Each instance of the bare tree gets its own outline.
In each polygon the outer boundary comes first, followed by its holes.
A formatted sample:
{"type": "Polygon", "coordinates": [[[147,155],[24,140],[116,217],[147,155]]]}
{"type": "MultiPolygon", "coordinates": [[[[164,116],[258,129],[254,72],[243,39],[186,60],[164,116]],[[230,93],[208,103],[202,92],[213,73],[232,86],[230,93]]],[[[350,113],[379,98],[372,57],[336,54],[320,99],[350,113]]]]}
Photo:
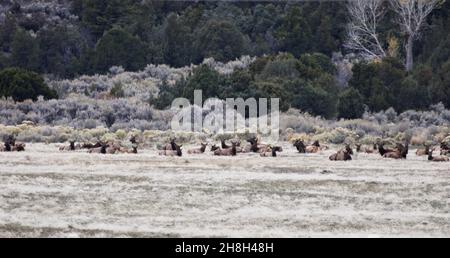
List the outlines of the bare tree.
{"type": "Polygon", "coordinates": [[[385,12],[385,5],[383,4],[384,0],[349,0],[347,5],[350,21],[347,28],[348,38],[345,47],[359,52],[364,57],[370,59],[381,59],[386,56],[386,52],[379,38],[378,31],[378,24],[383,17],[385,12]]]}
{"type": "Polygon", "coordinates": [[[426,21],[426,17],[439,5],[446,0],[390,0],[391,5],[394,11],[398,16],[397,21],[401,27],[401,31],[405,34],[406,38],[405,51],[406,49],[406,70],[410,72],[413,68],[413,45],[415,40],[420,37],[422,27],[426,21]]]}

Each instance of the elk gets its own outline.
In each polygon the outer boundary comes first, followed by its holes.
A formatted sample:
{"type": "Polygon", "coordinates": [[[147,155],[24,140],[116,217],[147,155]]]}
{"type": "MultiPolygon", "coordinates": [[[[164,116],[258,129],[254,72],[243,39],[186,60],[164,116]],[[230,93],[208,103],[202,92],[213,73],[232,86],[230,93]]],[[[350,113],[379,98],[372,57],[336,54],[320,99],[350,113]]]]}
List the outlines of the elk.
{"type": "Polygon", "coordinates": [[[356,146],[356,151],[359,153],[365,153],[370,154],[374,153],[376,149],[375,148],[371,149],[370,148],[366,146],[362,146],[361,144],[355,144],[356,146]]]}
{"type": "Polygon", "coordinates": [[[440,147],[441,151],[440,155],[448,155],[450,152],[450,147],[448,147],[447,143],[443,142],[442,141],[440,147]]]}
{"type": "Polygon", "coordinates": [[[293,145],[295,147],[296,147],[299,153],[306,153],[306,147],[303,141],[301,140],[296,140],[293,145]]]}
{"type": "Polygon", "coordinates": [[[22,143],[17,143],[13,146],[12,151],[18,152],[22,152],[25,151],[26,144],[22,143]]]}
{"type": "Polygon", "coordinates": [[[137,148],[137,146],[133,146],[133,147],[130,148],[132,149],[123,149],[123,147],[120,151],[123,153],[133,154],[137,154],[138,153],[137,148]]]}
{"type": "Polygon", "coordinates": [[[433,151],[430,151],[428,155],[428,159],[429,161],[438,162],[447,162],[449,161],[449,157],[445,156],[439,156],[433,157],[433,151]]]}
{"type": "Polygon", "coordinates": [[[174,156],[182,157],[182,145],[177,145],[173,146],[177,149],[175,150],[163,150],[159,152],[160,157],[161,156],[163,156],[176,157],[174,156]]]}
{"type": "Polygon", "coordinates": [[[109,143],[108,145],[107,143],[106,154],[115,154],[120,151],[121,147],[118,145],[114,143],[109,143]]]}
{"type": "Polygon", "coordinates": [[[232,147],[230,146],[228,146],[225,142],[225,140],[221,140],[221,148],[224,149],[228,149],[232,147]]]}
{"type": "Polygon", "coordinates": [[[381,143],[379,144],[378,145],[378,150],[380,155],[383,156],[388,153],[395,152],[396,150],[389,149],[385,149],[384,146],[385,145],[381,143]]]}
{"type": "Polygon", "coordinates": [[[13,147],[11,145],[9,142],[5,142],[4,145],[5,146],[4,149],[5,152],[11,152],[13,147]]]}
{"type": "Polygon", "coordinates": [[[169,144],[166,144],[163,148],[163,150],[169,150],[176,151],[179,149],[177,148],[181,148],[182,147],[176,144],[175,139],[171,139],[169,144]]]}
{"type": "Polygon", "coordinates": [[[4,146],[2,149],[2,151],[9,152],[21,152],[25,151],[26,144],[22,143],[16,143],[16,140],[14,136],[10,135],[11,136],[6,137],[5,141],[4,146]]]}
{"type": "Polygon", "coordinates": [[[207,144],[203,143],[201,143],[201,147],[200,148],[192,149],[188,150],[188,154],[203,154],[206,150],[207,144]]]}
{"type": "Polygon", "coordinates": [[[237,143],[232,143],[232,147],[227,149],[220,149],[220,148],[214,151],[214,155],[217,156],[235,156],[237,155],[236,144],[237,143]]]}
{"type": "Polygon", "coordinates": [[[76,146],[75,143],[75,141],[69,141],[69,146],[62,146],[58,149],[61,151],[74,151],[80,148],[80,146],[76,146]]]}
{"type": "Polygon", "coordinates": [[[221,148],[219,147],[218,146],[214,144],[213,146],[212,144],[210,151],[213,152],[221,148]]]}
{"type": "Polygon", "coordinates": [[[306,153],[316,153],[320,151],[321,149],[321,147],[319,141],[315,141],[312,145],[306,147],[305,149],[306,153]]]}
{"type": "Polygon", "coordinates": [[[248,143],[242,150],[243,153],[255,152],[255,153],[259,152],[258,144],[257,142],[257,138],[255,137],[253,137],[247,140],[248,143]]]}
{"type": "Polygon", "coordinates": [[[108,146],[107,144],[102,144],[101,147],[91,148],[88,150],[88,153],[95,154],[107,154],[107,151],[106,150],[108,146]]]}
{"type": "Polygon", "coordinates": [[[122,147],[118,150],[118,152],[126,154],[137,154],[138,152],[137,148],[139,147],[136,146],[134,146],[130,149],[122,147]]]}
{"type": "Polygon", "coordinates": [[[273,147],[269,149],[271,150],[267,150],[264,152],[260,153],[260,156],[263,157],[277,157],[277,152],[281,152],[283,151],[282,147],[276,146],[278,147],[273,147]]]}
{"type": "Polygon", "coordinates": [[[424,144],[425,149],[419,149],[416,151],[416,155],[418,156],[422,156],[429,155],[430,149],[430,145],[424,144]]]}
{"type": "Polygon", "coordinates": [[[330,156],[329,159],[332,161],[347,161],[352,160],[352,159],[351,155],[353,154],[353,150],[351,149],[349,145],[346,145],[345,149],[340,150],[336,153],[330,156]]]}
{"type": "Polygon", "coordinates": [[[98,148],[102,147],[102,143],[100,142],[98,142],[94,144],[90,143],[85,143],[80,147],[83,149],[91,149],[98,148]]]}
{"type": "Polygon", "coordinates": [[[408,142],[405,147],[401,144],[397,144],[397,149],[394,151],[385,153],[383,156],[384,158],[401,159],[406,159],[407,157],[409,146],[408,142]]]}

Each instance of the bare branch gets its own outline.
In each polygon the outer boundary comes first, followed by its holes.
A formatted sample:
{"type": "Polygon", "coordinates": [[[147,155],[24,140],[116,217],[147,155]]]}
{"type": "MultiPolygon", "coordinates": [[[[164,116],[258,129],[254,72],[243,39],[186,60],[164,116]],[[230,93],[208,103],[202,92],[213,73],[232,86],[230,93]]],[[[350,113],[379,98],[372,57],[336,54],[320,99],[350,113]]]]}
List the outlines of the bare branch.
{"type": "Polygon", "coordinates": [[[417,39],[420,35],[420,31],[422,27],[426,20],[426,17],[439,5],[446,0],[390,0],[390,3],[394,11],[398,16],[397,21],[401,28],[402,32],[417,39]]]}
{"type": "Polygon", "coordinates": [[[347,41],[345,45],[347,48],[358,51],[363,57],[371,59],[381,59],[386,56],[386,52],[379,39],[378,34],[378,24],[383,17],[385,12],[383,0],[349,0],[347,6],[350,18],[347,30],[347,41]]]}

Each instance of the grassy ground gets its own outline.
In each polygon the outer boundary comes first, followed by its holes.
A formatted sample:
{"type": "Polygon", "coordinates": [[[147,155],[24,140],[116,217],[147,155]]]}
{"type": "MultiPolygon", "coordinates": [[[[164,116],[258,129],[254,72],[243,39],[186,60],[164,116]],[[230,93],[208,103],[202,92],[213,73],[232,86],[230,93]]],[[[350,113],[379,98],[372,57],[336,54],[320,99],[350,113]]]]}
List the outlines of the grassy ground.
{"type": "Polygon", "coordinates": [[[83,153],[60,153],[56,145],[29,144],[26,153],[0,153],[0,237],[189,237],[193,236],[256,237],[373,236],[417,237],[428,236],[450,237],[450,163],[429,163],[425,157],[417,157],[412,149],[408,160],[384,160],[379,155],[359,154],[350,162],[332,162],[327,159],[333,150],[311,155],[299,154],[285,142],[283,153],[277,158],[262,158],[255,154],[247,154],[236,157],[215,157],[210,154],[177,158],[159,157],[156,150],[145,150],[137,155],[120,155],[108,156],[83,153]]]}

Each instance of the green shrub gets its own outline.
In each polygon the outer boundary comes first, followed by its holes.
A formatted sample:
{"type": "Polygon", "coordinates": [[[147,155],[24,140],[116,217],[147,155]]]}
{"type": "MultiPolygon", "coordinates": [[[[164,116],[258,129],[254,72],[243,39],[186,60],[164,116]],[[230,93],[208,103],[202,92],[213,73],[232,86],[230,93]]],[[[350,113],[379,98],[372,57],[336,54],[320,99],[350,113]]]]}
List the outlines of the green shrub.
{"type": "Polygon", "coordinates": [[[23,101],[27,99],[37,100],[38,96],[42,96],[46,99],[58,98],[56,92],[48,87],[45,83],[43,78],[36,73],[17,68],[8,68],[0,71],[0,97],[12,97],[16,101],[23,101]]]}
{"type": "Polygon", "coordinates": [[[363,98],[359,91],[353,88],[349,88],[341,93],[339,96],[338,107],[338,113],[339,118],[354,119],[361,118],[364,113],[364,107],[363,98]]]}

